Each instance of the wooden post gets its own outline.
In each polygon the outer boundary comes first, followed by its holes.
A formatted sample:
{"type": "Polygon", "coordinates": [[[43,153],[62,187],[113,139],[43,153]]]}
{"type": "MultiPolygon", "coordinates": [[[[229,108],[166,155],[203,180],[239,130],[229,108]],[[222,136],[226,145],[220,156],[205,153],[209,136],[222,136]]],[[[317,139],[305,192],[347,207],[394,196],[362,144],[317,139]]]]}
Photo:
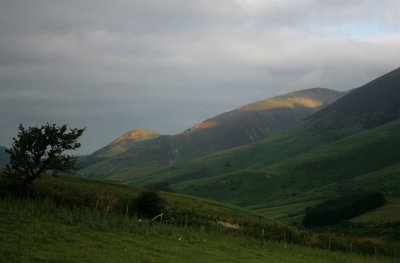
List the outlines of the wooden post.
{"type": "Polygon", "coordinates": [[[265,230],[266,229],[262,228],[262,236],[261,234],[262,245],[264,242],[264,238],[265,230]]]}
{"type": "Polygon", "coordinates": [[[18,262],[21,262],[22,255],[21,248],[21,235],[19,235],[18,238],[18,262]]]}
{"type": "Polygon", "coordinates": [[[284,230],[284,248],[286,248],[287,247],[286,242],[286,230],[284,230]]]}
{"type": "Polygon", "coordinates": [[[187,228],[188,220],[188,216],[186,213],[185,220],[185,228],[187,228]]]}
{"type": "Polygon", "coordinates": [[[329,251],[331,251],[331,244],[332,238],[330,235],[329,240],[329,251]]]}
{"type": "Polygon", "coordinates": [[[129,206],[127,204],[126,209],[126,214],[128,217],[129,213],[129,206]]]}

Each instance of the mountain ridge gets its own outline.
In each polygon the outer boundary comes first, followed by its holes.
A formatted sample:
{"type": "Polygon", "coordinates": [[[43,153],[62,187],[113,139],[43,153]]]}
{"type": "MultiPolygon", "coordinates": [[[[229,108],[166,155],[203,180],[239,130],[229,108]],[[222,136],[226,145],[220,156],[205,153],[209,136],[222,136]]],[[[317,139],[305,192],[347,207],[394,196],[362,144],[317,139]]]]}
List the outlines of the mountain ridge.
{"type": "MultiPolygon", "coordinates": [[[[96,153],[93,157],[109,157],[81,170],[80,173],[84,175],[93,174],[100,171],[103,177],[119,171],[125,171],[131,168],[158,167],[173,165],[178,162],[186,161],[195,158],[214,152],[238,146],[256,142],[278,131],[292,127],[314,112],[340,98],[345,93],[322,88],[314,88],[286,94],[251,103],[208,119],[180,133],[173,135],[160,136],[132,144],[123,151],[115,155],[100,155],[96,153]]],[[[124,143],[123,139],[118,143],[124,143]]]]}

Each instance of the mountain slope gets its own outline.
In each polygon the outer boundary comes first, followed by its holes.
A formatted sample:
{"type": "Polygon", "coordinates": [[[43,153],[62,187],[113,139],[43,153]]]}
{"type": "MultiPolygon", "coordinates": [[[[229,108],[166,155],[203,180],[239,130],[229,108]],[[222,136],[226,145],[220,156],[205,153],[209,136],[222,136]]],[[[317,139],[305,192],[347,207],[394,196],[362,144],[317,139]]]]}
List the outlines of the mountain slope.
{"type": "Polygon", "coordinates": [[[400,118],[400,68],[386,74],[368,83],[362,87],[351,91],[349,94],[310,117],[316,125],[322,128],[335,129],[352,126],[352,127],[371,128],[387,123],[400,118]]]}
{"type": "MultiPolygon", "coordinates": [[[[224,167],[224,158],[219,159],[219,163],[208,161],[200,162],[195,169],[199,170],[203,167],[207,167],[208,173],[215,175],[198,179],[176,181],[174,178],[185,178],[181,175],[166,179],[167,182],[176,182],[168,186],[174,191],[211,198],[223,201],[229,201],[244,206],[249,206],[262,203],[269,198],[283,199],[289,197],[295,193],[307,192],[313,189],[317,189],[326,185],[336,184],[337,189],[340,185],[345,192],[348,182],[362,175],[381,170],[386,167],[394,165],[400,161],[399,153],[400,139],[398,135],[400,131],[400,121],[362,132],[313,149],[302,154],[298,154],[279,162],[272,162],[268,164],[255,160],[252,166],[242,167],[248,169],[243,171],[233,169],[221,176],[218,172],[218,167],[224,167]]],[[[229,160],[231,167],[240,167],[242,158],[234,158],[230,156],[229,160]]],[[[389,191],[394,191],[397,185],[393,185],[389,191]]],[[[251,154],[256,154],[253,148],[251,154]]],[[[381,177],[382,183],[385,179],[381,177]]],[[[162,174],[158,174],[159,179],[162,174]]],[[[317,194],[312,197],[317,198],[317,194]]]]}
{"type": "Polygon", "coordinates": [[[166,169],[147,176],[136,178],[131,183],[137,185],[147,185],[160,186],[179,192],[226,201],[262,212],[266,215],[280,217],[295,213],[301,213],[305,207],[347,191],[361,191],[362,189],[383,190],[371,180],[367,180],[367,185],[355,187],[351,185],[367,174],[376,173],[382,174],[380,184],[388,186],[390,181],[394,186],[385,192],[394,196],[400,196],[399,192],[394,189],[400,182],[400,178],[378,172],[400,163],[400,141],[398,135],[400,131],[399,108],[398,98],[400,71],[396,70],[355,90],[309,118],[301,125],[278,133],[257,143],[220,152],[182,164],[172,169],[166,169]],[[367,107],[372,98],[376,98],[372,107],[367,107]]]}
{"type": "Polygon", "coordinates": [[[249,104],[207,120],[189,129],[182,133],[172,137],[173,144],[176,145],[177,151],[175,158],[180,161],[192,159],[212,152],[237,146],[256,142],[278,131],[292,127],[311,114],[328,105],[336,100],[343,95],[343,93],[327,89],[319,88],[315,88],[291,93],[284,95],[267,99],[249,104]],[[179,151],[183,151],[181,155],[179,151]]]}
{"type": "Polygon", "coordinates": [[[103,178],[116,173],[124,173],[129,172],[135,176],[137,168],[150,167],[161,167],[192,159],[221,150],[256,142],[278,131],[292,127],[310,115],[341,97],[345,93],[321,88],[316,88],[307,90],[299,91],[249,104],[229,112],[222,114],[198,124],[183,132],[173,136],[166,136],[154,138],[142,143],[129,144],[119,155],[110,155],[107,147],[93,155],[94,157],[105,156],[112,157],[80,170],[80,174],[88,176],[93,174],[103,178]],[[137,159],[142,160],[137,163],[137,159]]]}

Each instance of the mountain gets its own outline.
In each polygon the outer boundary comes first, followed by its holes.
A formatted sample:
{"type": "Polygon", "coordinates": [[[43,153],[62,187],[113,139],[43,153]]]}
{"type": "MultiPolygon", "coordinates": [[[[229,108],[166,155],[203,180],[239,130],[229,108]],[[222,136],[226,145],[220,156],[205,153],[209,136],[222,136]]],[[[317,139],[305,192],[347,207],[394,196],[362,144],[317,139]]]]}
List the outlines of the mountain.
{"type": "Polygon", "coordinates": [[[79,172],[81,175],[123,180],[127,178],[144,174],[157,168],[174,165],[180,162],[189,160],[225,149],[256,142],[269,136],[274,133],[294,126],[310,115],[340,98],[345,93],[321,88],[314,88],[295,92],[255,102],[206,120],[183,132],[172,136],[160,136],[155,133],[150,133],[150,136],[145,136],[146,140],[127,140],[125,135],[118,138],[111,144],[93,154],[91,158],[96,161],[92,162],[79,172]],[[125,175],[121,177],[115,177],[116,173],[125,175]]]}
{"type": "Polygon", "coordinates": [[[176,135],[171,138],[176,148],[175,158],[180,161],[192,159],[206,154],[237,146],[256,142],[278,131],[292,127],[300,122],[308,116],[335,101],[344,94],[341,92],[320,88],[314,88],[295,92],[259,101],[246,105],[234,110],[217,116],[200,123],[182,133],[176,135]]]}
{"type": "Polygon", "coordinates": [[[178,192],[230,202],[259,212],[272,217],[291,219],[301,216],[305,207],[345,193],[368,190],[381,191],[391,200],[398,200],[400,196],[398,188],[400,181],[400,142],[398,134],[400,133],[400,102],[400,70],[397,69],[349,93],[323,109],[310,116],[303,122],[292,128],[278,132],[259,142],[219,152],[177,165],[176,167],[160,170],[151,174],[133,179],[130,183],[136,185],[158,187],[178,192]]]}
{"type": "Polygon", "coordinates": [[[102,158],[114,156],[126,151],[131,148],[135,146],[139,142],[148,140],[153,139],[161,135],[155,131],[143,130],[132,130],[120,136],[113,141],[108,145],[93,153],[94,157],[102,158]]]}
{"type": "Polygon", "coordinates": [[[5,167],[9,162],[9,154],[4,151],[8,148],[6,148],[2,146],[0,146],[0,166],[1,166],[5,167]]]}

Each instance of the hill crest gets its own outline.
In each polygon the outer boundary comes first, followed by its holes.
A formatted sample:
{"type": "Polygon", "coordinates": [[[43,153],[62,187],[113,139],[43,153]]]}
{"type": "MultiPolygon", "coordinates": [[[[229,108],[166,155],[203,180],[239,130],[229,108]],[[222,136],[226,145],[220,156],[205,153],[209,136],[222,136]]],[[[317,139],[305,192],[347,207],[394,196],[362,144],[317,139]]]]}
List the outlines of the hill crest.
{"type": "Polygon", "coordinates": [[[110,157],[122,153],[135,146],[139,142],[148,140],[156,138],[160,136],[160,134],[154,131],[148,130],[134,129],[120,136],[115,139],[108,145],[100,149],[92,154],[96,157],[110,157]]]}

